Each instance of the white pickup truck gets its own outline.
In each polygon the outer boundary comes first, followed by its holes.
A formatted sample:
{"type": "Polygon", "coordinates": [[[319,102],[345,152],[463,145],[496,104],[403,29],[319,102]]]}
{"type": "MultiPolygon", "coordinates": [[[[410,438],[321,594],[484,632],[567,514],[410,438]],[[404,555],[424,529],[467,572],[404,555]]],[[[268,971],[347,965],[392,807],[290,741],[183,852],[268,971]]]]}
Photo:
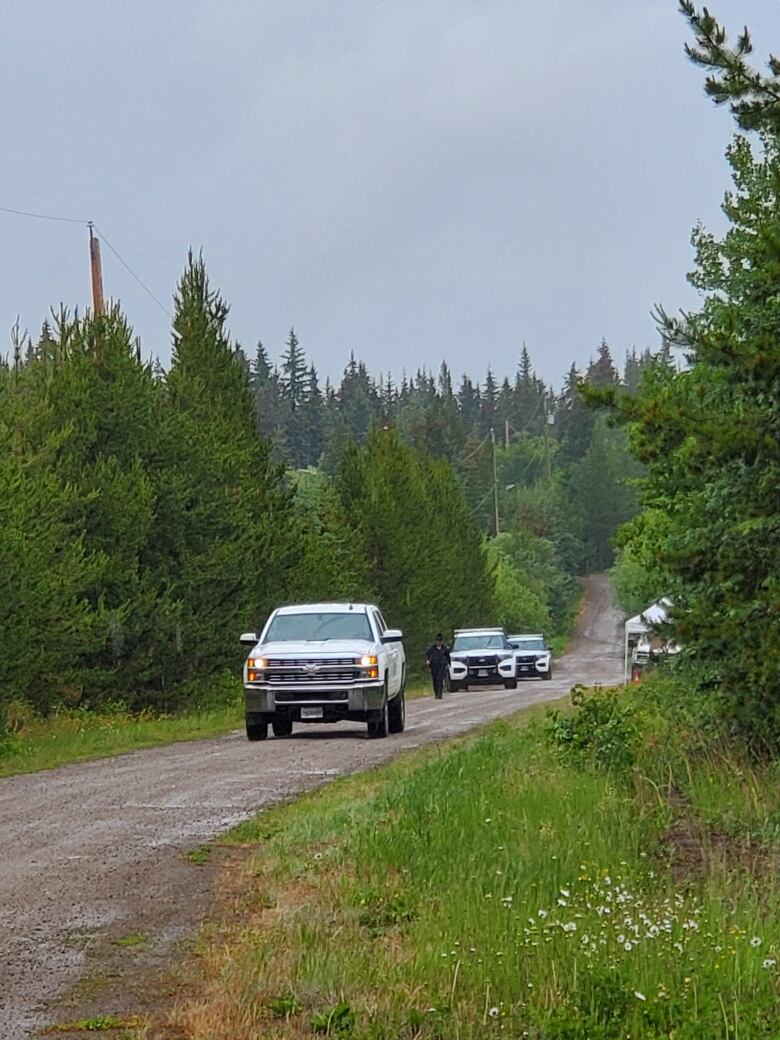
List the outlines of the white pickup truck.
{"type": "Polygon", "coordinates": [[[276,737],[290,736],[294,723],[333,722],[344,720],[366,722],[370,738],[380,738],[404,731],[406,665],[401,630],[388,628],[378,607],[370,604],[348,603],[322,603],[279,607],[272,613],[261,633],[248,632],[241,635],[241,643],[251,647],[244,669],[246,734],[249,740],[266,740],[270,724],[276,737]]]}

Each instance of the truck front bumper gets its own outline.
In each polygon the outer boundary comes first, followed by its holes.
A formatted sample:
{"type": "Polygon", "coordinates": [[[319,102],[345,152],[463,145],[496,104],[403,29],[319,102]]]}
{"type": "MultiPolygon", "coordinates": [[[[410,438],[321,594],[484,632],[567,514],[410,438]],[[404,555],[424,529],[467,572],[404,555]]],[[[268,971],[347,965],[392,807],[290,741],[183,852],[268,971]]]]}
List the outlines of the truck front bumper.
{"type": "Polygon", "coordinates": [[[330,686],[317,687],[294,685],[278,685],[244,684],[246,714],[274,714],[281,710],[299,714],[302,707],[323,707],[326,716],[337,715],[347,718],[352,714],[356,715],[381,709],[384,696],[384,683],[380,681],[342,688],[330,686]]]}

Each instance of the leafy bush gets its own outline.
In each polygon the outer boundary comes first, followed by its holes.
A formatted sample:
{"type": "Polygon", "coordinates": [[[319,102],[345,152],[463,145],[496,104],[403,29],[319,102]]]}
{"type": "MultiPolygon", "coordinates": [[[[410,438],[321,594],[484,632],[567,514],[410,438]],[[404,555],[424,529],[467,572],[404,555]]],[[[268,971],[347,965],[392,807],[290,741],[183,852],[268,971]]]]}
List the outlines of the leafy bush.
{"type": "Polygon", "coordinates": [[[596,689],[589,694],[584,687],[577,685],[571,693],[572,703],[577,710],[573,713],[562,713],[557,710],[549,712],[546,729],[548,739],[566,758],[586,762],[604,770],[626,770],[635,764],[642,734],[638,709],[626,695],[613,689],[604,690],[596,689]]]}

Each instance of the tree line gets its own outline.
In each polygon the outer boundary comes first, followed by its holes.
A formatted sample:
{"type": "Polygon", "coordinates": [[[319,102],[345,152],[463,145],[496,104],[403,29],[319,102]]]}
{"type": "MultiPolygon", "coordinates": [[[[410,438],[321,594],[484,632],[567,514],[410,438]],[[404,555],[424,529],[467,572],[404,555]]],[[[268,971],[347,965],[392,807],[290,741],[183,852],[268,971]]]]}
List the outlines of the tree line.
{"type": "MultiPolygon", "coordinates": [[[[376,380],[352,357],[339,385],[319,392],[317,375],[291,332],[279,366],[271,366],[261,346],[251,364],[227,332],[228,306],[210,284],[202,258],[190,255],[174,300],[172,360],[168,369],[145,360],[123,313],[115,306],[103,315],[56,313],[35,341],[17,336],[11,356],[0,365],[0,713],[16,700],[45,713],[65,703],[97,708],[116,701],[131,709],[171,710],[204,702],[241,661],[236,632],[261,622],[278,602],[323,599],[377,599],[394,623],[405,629],[412,668],[434,631],[500,620],[509,627],[561,630],[576,601],[576,574],[609,562],[611,533],[635,509],[623,434],[583,407],[574,368],[559,395],[542,385],[524,349],[514,381],[463,377],[456,390],[445,364],[435,379],[423,371],[395,386],[389,376],[376,380]]],[[[624,385],[652,359],[632,353],[621,380],[604,343],[584,376],[593,385],[624,385]]]]}

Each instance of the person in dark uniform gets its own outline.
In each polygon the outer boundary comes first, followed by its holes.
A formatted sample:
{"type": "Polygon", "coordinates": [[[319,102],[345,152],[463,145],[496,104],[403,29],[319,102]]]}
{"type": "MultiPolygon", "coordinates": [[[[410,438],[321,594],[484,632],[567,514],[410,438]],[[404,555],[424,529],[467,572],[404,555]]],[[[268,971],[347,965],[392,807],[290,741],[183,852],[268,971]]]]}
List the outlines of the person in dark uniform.
{"type": "Polygon", "coordinates": [[[435,642],[428,649],[425,656],[430,670],[435,698],[441,700],[445,681],[447,676],[450,662],[450,650],[444,642],[443,634],[438,633],[435,642]]]}

